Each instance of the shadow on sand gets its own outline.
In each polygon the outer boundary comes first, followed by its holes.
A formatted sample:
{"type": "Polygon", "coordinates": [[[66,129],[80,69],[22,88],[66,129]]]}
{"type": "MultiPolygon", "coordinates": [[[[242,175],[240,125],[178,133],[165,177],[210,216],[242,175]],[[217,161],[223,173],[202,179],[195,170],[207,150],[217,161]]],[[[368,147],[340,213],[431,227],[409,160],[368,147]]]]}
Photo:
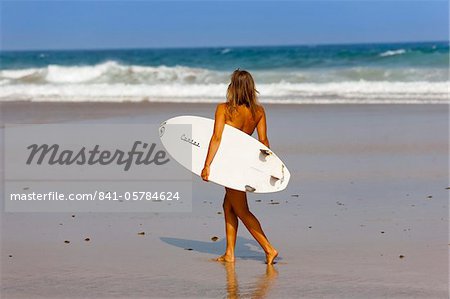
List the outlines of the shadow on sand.
{"type": "MultiPolygon", "coordinates": [[[[161,237],[160,240],[170,245],[175,246],[187,250],[191,250],[203,253],[213,254],[219,256],[223,254],[225,250],[226,246],[226,240],[222,239],[216,242],[208,241],[208,242],[193,240],[176,238],[166,237],[161,237]]],[[[236,241],[235,254],[236,259],[247,260],[255,260],[265,262],[265,256],[264,252],[259,245],[255,240],[243,238],[238,236],[236,241]]],[[[281,260],[281,257],[277,257],[277,261],[281,260]]]]}

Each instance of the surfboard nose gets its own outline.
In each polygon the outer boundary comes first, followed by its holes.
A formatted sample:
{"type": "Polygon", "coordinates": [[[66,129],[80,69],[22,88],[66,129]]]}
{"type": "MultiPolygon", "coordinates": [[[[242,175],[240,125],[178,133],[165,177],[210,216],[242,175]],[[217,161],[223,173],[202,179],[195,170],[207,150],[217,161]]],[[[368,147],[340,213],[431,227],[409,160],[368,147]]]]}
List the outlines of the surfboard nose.
{"type": "Polygon", "coordinates": [[[165,131],[165,126],[167,122],[165,121],[161,123],[159,127],[159,136],[160,138],[164,135],[165,131]]]}

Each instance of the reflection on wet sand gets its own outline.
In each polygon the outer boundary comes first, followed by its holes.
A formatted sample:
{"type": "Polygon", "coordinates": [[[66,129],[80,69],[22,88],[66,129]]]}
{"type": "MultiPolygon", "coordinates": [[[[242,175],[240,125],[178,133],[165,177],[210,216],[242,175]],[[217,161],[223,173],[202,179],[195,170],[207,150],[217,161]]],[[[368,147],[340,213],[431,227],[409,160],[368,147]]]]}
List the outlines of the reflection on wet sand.
{"type": "Polygon", "coordinates": [[[232,299],[236,298],[240,298],[240,296],[254,298],[265,298],[278,275],[278,271],[275,269],[273,264],[266,265],[265,273],[260,276],[256,282],[249,285],[245,284],[244,290],[240,290],[237,277],[235,270],[235,263],[221,262],[224,267],[226,271],[226,280],[227,298],[232,299]]]}

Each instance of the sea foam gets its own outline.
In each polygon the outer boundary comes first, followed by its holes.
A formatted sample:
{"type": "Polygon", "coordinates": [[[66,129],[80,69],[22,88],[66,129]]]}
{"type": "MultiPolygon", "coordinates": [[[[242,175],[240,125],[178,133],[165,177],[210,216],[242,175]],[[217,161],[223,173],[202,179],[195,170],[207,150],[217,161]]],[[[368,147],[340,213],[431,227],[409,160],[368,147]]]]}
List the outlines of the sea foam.
{"type": "MultiPolygon", "coordinates": [[[[156,66],[129,65],[112,60],[93,65],[63,65],[51,64],[41,68],[5,69],[0,71],[0,100],[66,101],[156,101],[203,102],[218,102],[224,100],[230,76],[230,71],[214,70],[197,67],[160,65],[156,66]]],[[[439,103],[448,102],[448,70],[443,68],[401,68],[374,66],[350,66],[346,67],[321,69],[266,69],[252,71],[262,102],[287,103],[328,102],[352,102],[369,103],[377,102],[404,103],[408,102],[439,103]]]]}
{"type": "MultiPolygon", "coordinates": [[[[0,100],[12,99],[66,101],[143,101],[208,102],[224,101],[227,84],[162,84],[154,85],[136,84],[132,85],[120,83],[114,84],[97,83],[95,84],[68,84],[26,85],[21,84],[4,86],[0,89],[0,100]]],[[[412,100],[427,103],[445,103],[448,99],[448,83],[444,82],[373,82],[362,81],[358,82],[306,83],[275,83],[258,85],[261,102],[280,102],[299,103],[338,100],[352,102],[378,102],[402,103],[412,100]]]]}
{"type": "Polygon", "coordinates": [[[381,53],[380,56],[383,57],[398,55],[405,54],[406,52],[406,50],[402,49],[398,49],[400,50],[391,50],[381,53]]]}

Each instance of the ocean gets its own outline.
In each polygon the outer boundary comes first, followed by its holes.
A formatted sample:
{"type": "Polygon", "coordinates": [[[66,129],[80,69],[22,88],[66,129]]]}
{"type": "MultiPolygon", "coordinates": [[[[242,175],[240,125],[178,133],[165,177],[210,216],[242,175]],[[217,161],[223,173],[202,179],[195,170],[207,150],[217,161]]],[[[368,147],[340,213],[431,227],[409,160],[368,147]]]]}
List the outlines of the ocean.
{"type": "Polygon", "coordinates": [[[0,101],[108,101],[113,102],[136,101],[181,102],[220,102],[225,100],[225,94],[231,72],[238,68],[248,70],[253,74],[259,94],[259,100],[264,103],[449,103],[449,42],[426,42],[420,43],[405,43],[281,46],[148,49],[64,50],[0,51],[0,101]]]}

